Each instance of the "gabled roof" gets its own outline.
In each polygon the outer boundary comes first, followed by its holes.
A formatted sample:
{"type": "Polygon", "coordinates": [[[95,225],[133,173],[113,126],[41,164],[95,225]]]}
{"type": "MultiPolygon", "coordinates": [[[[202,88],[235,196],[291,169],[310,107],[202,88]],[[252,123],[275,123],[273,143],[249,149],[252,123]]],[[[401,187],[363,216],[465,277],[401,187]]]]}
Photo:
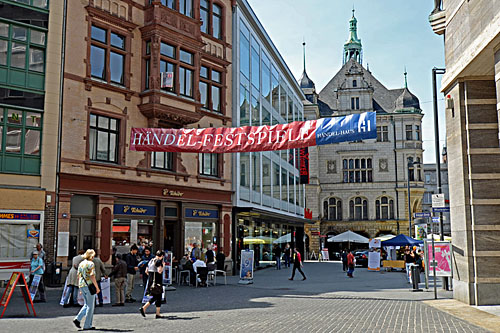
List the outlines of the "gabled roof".
{"type": "Polygon", "coordinates": [[[399,98],[406,88],[398,89],[388,89],[379,81],[375,78],[371,72],[366,69],[354,59],[352,57],[347,63],[343,65],[339,71],[335,75],[319,93],[319,99],[332,110],[337,109],[337,95],[336,90],[341,86],[345,79],[345,75],[353,65],[360,69],[363,75],[363,79],[374,89],[373,96],[373,107],[375,111],[382,112],[391,113],[395,111],[395,102],[399,98]]]}

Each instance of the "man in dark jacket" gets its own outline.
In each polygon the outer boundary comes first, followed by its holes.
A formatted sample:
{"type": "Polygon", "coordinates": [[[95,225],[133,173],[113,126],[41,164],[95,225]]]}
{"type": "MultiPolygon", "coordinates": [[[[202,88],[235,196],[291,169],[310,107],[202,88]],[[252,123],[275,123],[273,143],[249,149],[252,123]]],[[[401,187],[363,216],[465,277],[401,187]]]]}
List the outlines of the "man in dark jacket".
{"type": "Polygon", "coordinates": [[[125,259],[127,266],[127,285],[126,298],[125,302],[132,303],[136,301],[136,300],[132,298],[132,292],[133,292],[136,273],[139,270],[138,266],[139,260],[138,262],[137,256],[138,248],[136,244],[133,244],[130,249],[130,253],[126,255],[125,259]]]}
{"type": "Polygon", "coordinates": [[[124,292],[125,282],[127,275],[127,264],[122,258],[122,254],[116,254],[116,262],[111,273],[108,277],[115,276],[116,298],[116,302],[111,306],[124,306],[125,297],[124,292]]]}
{"type": "Polygon", "coordinates": [[[346,271],[347,269],[347,255],[348,255],[346,250],[344,249],[342,252],[341,257],[342,261],[343,271],[346,271]]]}

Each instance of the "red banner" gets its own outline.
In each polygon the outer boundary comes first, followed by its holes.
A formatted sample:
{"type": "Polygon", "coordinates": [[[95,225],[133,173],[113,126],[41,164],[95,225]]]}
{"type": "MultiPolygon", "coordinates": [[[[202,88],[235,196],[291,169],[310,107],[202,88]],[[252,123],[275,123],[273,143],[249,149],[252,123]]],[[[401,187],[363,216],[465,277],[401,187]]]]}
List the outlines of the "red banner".
{"type": "Polygon", "coordinates": [[[184,152],[209,153],[224,153],[282,150],[316,145],[316,120],[312,120],[269,126],[248,126],[232,128],[176,129],[154,128],[132,128],[130,146],[130,150],[145,151],[184,152]]]}

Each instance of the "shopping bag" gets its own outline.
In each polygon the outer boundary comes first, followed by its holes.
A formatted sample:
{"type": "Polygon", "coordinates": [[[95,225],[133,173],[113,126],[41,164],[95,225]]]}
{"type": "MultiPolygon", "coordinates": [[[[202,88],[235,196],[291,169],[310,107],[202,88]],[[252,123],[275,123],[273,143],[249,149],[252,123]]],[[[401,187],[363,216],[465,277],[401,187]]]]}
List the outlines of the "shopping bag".
{"type": "MultiPolygon", "coordinates": [[[[101,281],[101,289],[103,301],[103,304],[109,304],[111,303],[110,292],[110,279],[108,278],[102,278],[101,281]]],[[[100,298],[96,297],[97,301],[97,303],[99,303],[99,299],[100,298]]]]}

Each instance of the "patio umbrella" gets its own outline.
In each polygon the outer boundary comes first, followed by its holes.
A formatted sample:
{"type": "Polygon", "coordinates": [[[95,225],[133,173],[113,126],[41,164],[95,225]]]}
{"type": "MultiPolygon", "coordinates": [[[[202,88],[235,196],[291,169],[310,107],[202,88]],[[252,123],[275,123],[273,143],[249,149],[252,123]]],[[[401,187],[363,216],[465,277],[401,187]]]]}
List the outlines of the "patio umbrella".
{"type": "Polygon", "coordinates": [[[389,240],[385,241],[383,241],[381,245],[384,246],[402,246],[411,245],[409,246],[418,245],[422,245],[424,241],[420,241],[403,234],[401,234],[389,240]]]}
{"type": "Polygon", "coordinates": [[[287,243],[291,242],[291,233],[289,233],[287,234],[282,236],[273,241],[274,244],[278,244],[287,243]]]}
{"type": "Polygon", "coordinates": [[[353,232],[350,230],[335,236],[333,236],[327,239],[327,242],[348,242],[348,247],[350,250],[350,243],[369,243],[369,239],[365,237],[353,232]]]}
{"type": "Polygon", "coordinates": [[[266,241],[264,239],[253,237],[246,237],[243,239],[243,243],[247,245],[254,244],[254,245],[259,244],[266,244],[266,241]]]}

